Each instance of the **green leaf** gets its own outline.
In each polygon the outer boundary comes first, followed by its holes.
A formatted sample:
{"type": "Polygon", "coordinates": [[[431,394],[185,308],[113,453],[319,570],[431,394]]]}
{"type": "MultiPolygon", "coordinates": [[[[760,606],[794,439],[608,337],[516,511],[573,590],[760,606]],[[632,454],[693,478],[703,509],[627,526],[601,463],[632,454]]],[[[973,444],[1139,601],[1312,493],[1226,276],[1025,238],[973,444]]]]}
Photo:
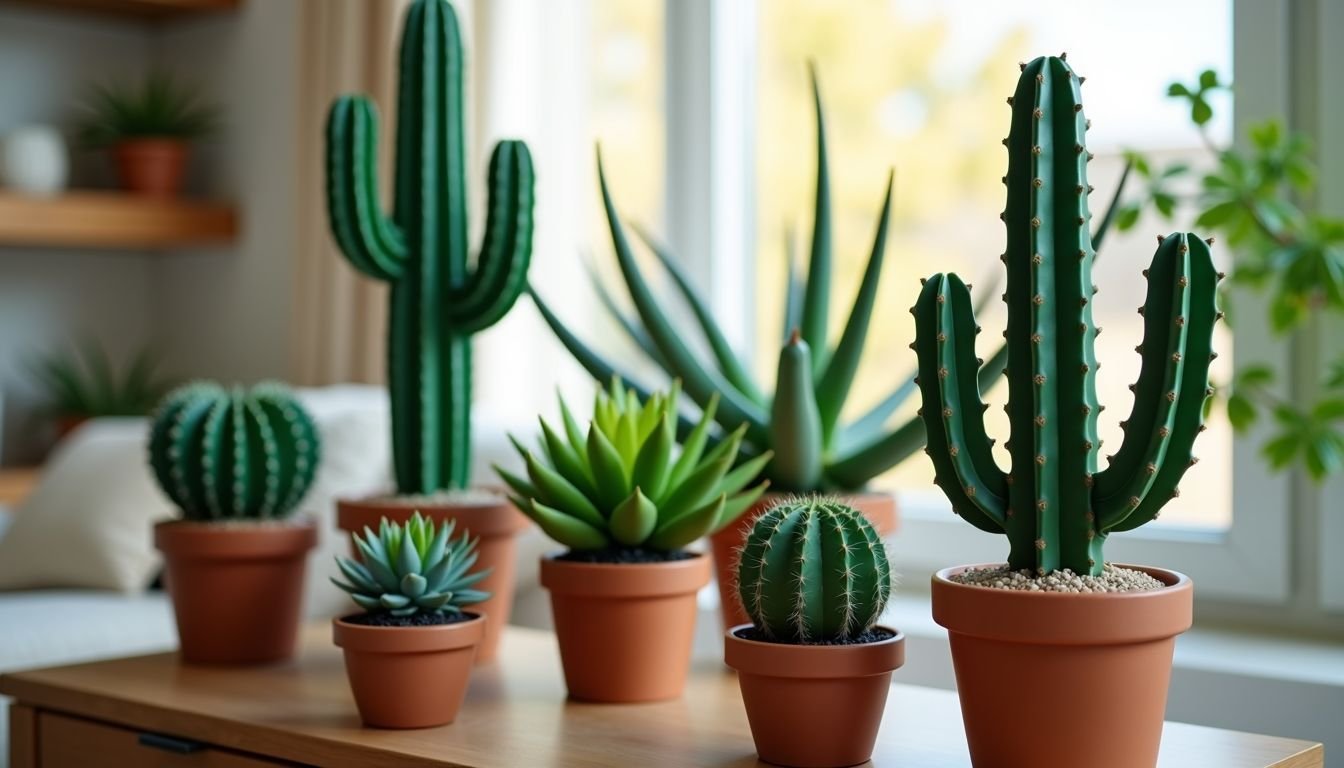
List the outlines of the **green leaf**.
{"type": "MultiPolygon", "coordinates": [[[[706,406],[699,421],[682,443],[681,453],[673,467],[668,483],[669,489],[674,488],[685,480],[699,463],[714,419],[718,403],[718,397],[713,397],[706,406]]],[[[666,499],[654,498],[660,504],[666,499]]]]}
{"type": "Polygon", "coordinates": [[[721,496],[698,509],[673,519],[663,521],[648,540],[648,546],[654,549],[668,551],[677,550],[704,536],[709,534],[720,515],[725,504],[725,496],[721,496]]]}
{"type": "Polygon", "coordinates": [[[1183,84],[1179,82],[1173,82],[1168,87],[1167,95],[1173,97],[1183,97],[1191,95],[1189,89],[1183,84]]]}
{"type": "Polygon", "coordinates": [[[1243,432],[1252,426],[1257,416],[1257,411],[1252,401],[1244,395],[1235,392],[1227,398],[1227,413],[1230,423],[1236,431],[1243,432]]]}
{"type": "Polygon", "coordinates": [[[535,502],[514,498],[515,506],[537,524],[546,534],[559,543],[572,549],[579,550],[603,549],[610,543],[605,533],[576,518],[535,502]]]}
{"type": "Polygon", "coordinates": [[[1219,87],[1218,77],[1216,71],[1209,69],[1200,73],[1199,78],[1199,86],[1202,91],[1219,87]]]}
{"type": "Polygon", "coordinates": [[[1237,387],[1242,388],[1249,388],[1264,387],[1272,384],[1275,378],[1274,369],[1267,365],[1259,364],[1245,367],[1237,373],[1237,387]]]}
{"type": "Polygon", "coordinates": [[[589,430],[587,444],[587,455],[594,477],[594,483],[602,508],[610,511],[628,496],[631,490],[630,481],[618,451],[594,424],[589,430]]]}
{"type": "Polygon", "coordinates": [[[809,64],[809,74],[813,97],[816,133],[816,156],[817,160],[812,242],[802,310],[800,332],[802,337],[815,351],[812,362],[814,375],[819,375],[826,363],[825,355],[828,338],[827,330],[832,266],[831,202],[829,184],[829,166],[826,146],[825,125],[820,89],[815,68],[809,64]]]}
{"type": "Polygon", "coordinates": [[[1344,419],[1344,398],[1333,398],[1320,401],[1316,404],[1312,410],[1312,418],[1319,425],[1323,422],[1329,422],[1344,419]]]}
{"type": "Polygon", "coordinates": [[[633,547],[643,544],[653,532],[659,517],[657,507],[636,487],[633,493],[614,509],[608,525],[612,537],[621,544],[633,547]]]}
{"type": "Polygon", "coordinates": [[[604,525],[604,518],[592,501],[559,473],[537,461],[529,452],[524,457],[532,484],[537,491],[536,499],[556,509],[579,518],[599,529],[604,525]]]}
{"type": "Polygon", "coordinates": [[[1192,120],[1198,125],[1204,125],[1212,119],[1213,114],[1211,106],[1202,98],[1196,98],[1192,100],[1191,113],[1192,120]]]}
{"type": "Polygon", "coordinates": [[[665,414],[658,426],[641,448],[635,460],[632,481],[637,488],[647,488],[649,496],[656,499],[662,499],[667,488],[672,469],[671,453],[675,443],[675,432],[670,414],[665,414]]]}
{"type": "Polygon", "coordinates": [[[424,594],[428,583],[423,575],[416,573],[408,573],[402,579],[400,583],[401,593],[405,596],[414,599],[424,594]]]}
{"type": "Polygon", "coordinates": [[[1196,226],[1203,228],[1213,228],[1221,226],[1242,213],[1242,207],[1240,203],[1235,201],[1217,204],[1204,210],[1196,220],[1196,226]]]}
{"type": "Polygon", "coordinates": [[[710,532],[716,533],[726,528],[737,520],[761,498],[770,485],[769,481],[762,481],[761,483],[742,493],[728,498],[710,532]]]}
{"type": "Polygon", "coordinates": [[[1290,432],[1282,434],[1265,444],[1263,448],[1263,453],[1273,468],[1278,469],[1284,468],[1291,464],[1302,446],[1301,438],[1298,434],[1290,432]]]}
{"type": "Polygon", "coordinates": [[[1141,211],[1137,205],[1127,205],[1118,212],[1116,219],[1116,227],[1121,231],[1127,231],[1135,226],[1139,220],[1141,211]]]}

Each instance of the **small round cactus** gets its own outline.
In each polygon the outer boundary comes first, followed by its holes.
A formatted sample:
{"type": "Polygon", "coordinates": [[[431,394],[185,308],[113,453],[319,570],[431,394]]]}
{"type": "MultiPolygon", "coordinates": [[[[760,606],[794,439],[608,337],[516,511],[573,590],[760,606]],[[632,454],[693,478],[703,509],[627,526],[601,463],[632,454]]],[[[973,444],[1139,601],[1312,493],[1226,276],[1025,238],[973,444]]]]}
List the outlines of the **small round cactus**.
{"type": "Polygon", "coordinates": [[[279,518],[289,514],[301,500],[312,481],[319,461],[319,438],[313,422],[285,385],[265,382],[247,391],[239,387],[228,389],[214,383],[197,382],[180,387],[165,397],[155,414],[149,437],[149,462],[161,487],[188,519],[279,518]]]}
{"type": "Polygon", "coordinates": [[[773,640],[801,643],[831,642],[856,637],[871,629],[884,609],[890,595],[891,576],[885,548],[875,529],[858,511],[830,497],[784,499],[758,517],[739,556],[738,587],[742,604],[758,629],[773,640]]]}

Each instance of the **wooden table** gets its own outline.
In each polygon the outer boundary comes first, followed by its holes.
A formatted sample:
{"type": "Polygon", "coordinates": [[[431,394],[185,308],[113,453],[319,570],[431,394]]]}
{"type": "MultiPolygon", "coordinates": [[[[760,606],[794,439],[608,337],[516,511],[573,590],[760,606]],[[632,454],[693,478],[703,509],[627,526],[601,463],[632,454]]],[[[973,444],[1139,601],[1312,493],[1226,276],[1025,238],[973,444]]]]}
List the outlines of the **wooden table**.
{"type": "MultiPolygon", "coordinates": [[[[505,633],[499,665],[477,669],[459,721],[447,727],[415,731],[384,731],[361,728],[347,686],[341,656],[330,643],[327,624],[307,629],[299,661],[269,668],[182,667],[172,653],[17,673],[0,677],[0,692],[18,699],[11,716],[11,768],[106,767],[127,765],[240,767],[295,763],[348,768],[408,766],[532,767],[561,766],[748,766],[757,764],[735,677],[713,658],[696,665],[683,700],[647,705],[596,705],[567,702],[554,640],[548,633],[514,628],[505,633]]],[[[964,768],[969,765],[955,693],[894,684],[873,764],[909,768],[964,768]]],[[[1319,744],[1171,723],[1165,728],[1161,768],[1322,768],[1324,751],[1319,744]]]]}

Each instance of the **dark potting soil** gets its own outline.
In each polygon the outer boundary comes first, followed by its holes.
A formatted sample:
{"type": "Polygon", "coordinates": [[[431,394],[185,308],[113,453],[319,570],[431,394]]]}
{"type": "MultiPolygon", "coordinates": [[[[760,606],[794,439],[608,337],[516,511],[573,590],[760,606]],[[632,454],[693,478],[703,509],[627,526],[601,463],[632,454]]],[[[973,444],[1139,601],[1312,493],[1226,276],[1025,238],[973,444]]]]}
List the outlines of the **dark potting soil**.
{"type": "Polygon", "coordinates": [[[742,639],[760,642],[790,645],[831,646],[858,645],[888,640],[896,636],[893,631],[878,627],[870,629],[857,636],[847,638],[801,643],[769,637],[765,633],[753,626],[736,632],[736,636],[742,639]]]}
{"type": "Polygon", "coordinates": [[[612,564],[643,564],[679,561],[692,558],[696,554],[683,550],[661,551],[638,548],[612,548],[602,550],[582,551],[570,550],[556,557],[555,560],[568,562],[612,564]]]}
{"type": "Polygon", "coordinates": [[[373,614],[369,613],[352,615],[342,618],[344,622],[357,625],[381,627],[416,627],[445,625],[458,623],[474,619],[478,615],[464,612],[452,613],[427,613],[422,612],[406,617],[399,617],[388,614],[373,614]]]}

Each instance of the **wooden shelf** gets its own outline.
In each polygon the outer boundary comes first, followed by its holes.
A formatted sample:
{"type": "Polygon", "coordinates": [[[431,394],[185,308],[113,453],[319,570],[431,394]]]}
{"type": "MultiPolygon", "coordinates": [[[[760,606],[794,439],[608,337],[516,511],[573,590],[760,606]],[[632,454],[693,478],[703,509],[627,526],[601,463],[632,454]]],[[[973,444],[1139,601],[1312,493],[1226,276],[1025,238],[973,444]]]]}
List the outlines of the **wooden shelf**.
{"type": "Polygon", "coordinates": [[[111,192],[70,192],[56,198],[34,198],[0,192],[0,246],[22,245],[35,246],[73,246],[97,248],[158,248],[178,246],[229,243],[235,239],[238,219],[232,206],[218,203],[181,200],[159,200],[111,192]]]}
{"type": "Polygon", "coordinates": [[[241,0],[6,0],[7,2],[58,10],[82,12],[140,20],[161,20],[214,12],[234,10],[240,5],[241,0]]]}

